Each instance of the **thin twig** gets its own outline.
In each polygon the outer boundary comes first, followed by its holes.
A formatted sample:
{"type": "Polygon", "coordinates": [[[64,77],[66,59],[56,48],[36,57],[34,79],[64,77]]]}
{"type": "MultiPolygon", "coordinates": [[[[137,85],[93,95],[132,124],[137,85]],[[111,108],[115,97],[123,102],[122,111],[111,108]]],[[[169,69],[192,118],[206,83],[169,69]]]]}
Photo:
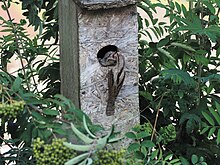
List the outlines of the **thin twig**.
{"type": "Polygon", "coordinates": [[[154,135],[156,131],[156,127],[159,115],[161,103],[162,101],[164,96],[165,96],[166,92],[164,93],[163,94],[163,95],[162,95],[160,100],[158,104],[156,116],[154,124],[152,133],[151,138],[151,142],[153,139],[154,135]]]}

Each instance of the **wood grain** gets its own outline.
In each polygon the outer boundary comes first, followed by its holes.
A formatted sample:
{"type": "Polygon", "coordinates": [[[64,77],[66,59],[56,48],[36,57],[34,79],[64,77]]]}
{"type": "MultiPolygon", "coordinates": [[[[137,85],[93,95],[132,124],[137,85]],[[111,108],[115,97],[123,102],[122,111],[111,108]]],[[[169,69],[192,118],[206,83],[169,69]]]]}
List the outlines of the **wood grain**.
{"type": "Polygon", "coordinates": [[[63,95],[72,100],[76,107],[80,108],[80,100],[79,96],[80,86],[79,73],[80,75],[79,66],[79,59],[78,26],[78,20],[77,7],[73,0],[59,0],[59,22],[60,44],[60,49],[61,77],[61,91],[63,95]]]}

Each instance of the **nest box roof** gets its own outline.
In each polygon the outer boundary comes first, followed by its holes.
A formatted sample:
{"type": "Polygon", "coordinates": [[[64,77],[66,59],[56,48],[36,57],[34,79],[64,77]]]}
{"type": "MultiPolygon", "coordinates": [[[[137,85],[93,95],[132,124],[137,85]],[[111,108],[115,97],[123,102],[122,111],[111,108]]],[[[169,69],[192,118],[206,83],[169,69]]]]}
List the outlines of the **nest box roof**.
{"type": "Polygon", "coordinates": [[[127,6],[133,4],[134,4],[138,1],[136,0],[73,0],[78,4],[79,4],[80,7],[83,8],[90,10],[104,9],[111,8],[117,8],[127,6]]]}

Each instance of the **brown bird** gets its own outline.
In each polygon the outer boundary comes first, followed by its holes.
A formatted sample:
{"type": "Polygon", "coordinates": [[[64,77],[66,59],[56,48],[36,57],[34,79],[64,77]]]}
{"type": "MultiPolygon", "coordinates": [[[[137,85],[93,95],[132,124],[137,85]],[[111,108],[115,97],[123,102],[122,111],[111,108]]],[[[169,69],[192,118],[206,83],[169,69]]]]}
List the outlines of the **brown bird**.
{"type": "Polygon", "coordinates": [[[115,51],[109,51],[106,53],[105,54],[103,58],[98,58],[98,60],[101,65],[101,66],[106,67],[111,66],[115,66],[117,62],[117,58],[116,55],[117,57],[117,52],[115,51]]]}
{"type": "Polygon", "coordinates": [[[107,76],[108,76],[108,97],[106,110],[106,114],[107,116],[111,116],[114,115],[115,109],[115,102],[121,88],[123,84],[125,76],[124,65],[125,67],[125,61],[124,56],[122,56],[119,52],[113,51],[108,51],[104,56],[104,57],[99,59],[99,63],[104,67],[110,67],[110,69],[107,76]]]}

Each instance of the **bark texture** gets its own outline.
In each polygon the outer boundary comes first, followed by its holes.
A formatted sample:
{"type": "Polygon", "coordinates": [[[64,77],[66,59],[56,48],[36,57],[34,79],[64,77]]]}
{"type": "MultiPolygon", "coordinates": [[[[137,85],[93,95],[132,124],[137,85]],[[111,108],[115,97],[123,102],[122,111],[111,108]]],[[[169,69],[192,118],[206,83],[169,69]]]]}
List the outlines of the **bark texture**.
{"type": "MultiPolygon", "coordinates": [[[[77,107],[80,107],[91,119],[95,123],[103,125],[106,128],[110,128],[114,124],[116,129],[124,133],[131,129],[130,128],[139,123],[139,111],[138,88],[138,31],[136,5],[135,6],[136,0],[64,0],[60,0],[59,3],[60,26],[61,62],[61,73],[62,93],[73,101],[77,107]],[[114,45],[118,47],[119,51],[125,58],[125,67],[124,65],[125,77],[124,82],[115,101],[115,111],[113,116],[106,116],[106,111],[108,96],[108,74],[110,68],[101,66],[97,57],[99,50],[108,45],[114,45]],[[81,5],[76,5],[76,1],[81,5]]],[[[126,145],[130,142],[125,139],[122,145],[126,145]]],[[[117,144],[116,148],[120,148],[120,144],[117,144]]]]}
{"type": "Polygon", "coordinates": [[[121,8],[115,8],[107,10],[97,10],[93,11],[85,10],[79,10],[78,16],[79,20],[78,22],[79,30],[79,48],[80,72],[80,82],[81,86],[80,93],[81,108],[89,115],[93,122],[102,124],[106,128],[110,128],[113,123],[119,131],[125,132],[135,125],[139,123],[139,111],[138,88],[138,32],[136,6],[134,5],[121,8]],[[109,45],[114,45],[118,47],[120,52],[125,58],[125,80],[115,102],[115,112],[113,116],[106,116],[106,110],[108,95],[108,81],[107,83],[109,69],[106,67],[101,67],[98,61],[97,56],[98,51],[103,47],[109,45]]]}

